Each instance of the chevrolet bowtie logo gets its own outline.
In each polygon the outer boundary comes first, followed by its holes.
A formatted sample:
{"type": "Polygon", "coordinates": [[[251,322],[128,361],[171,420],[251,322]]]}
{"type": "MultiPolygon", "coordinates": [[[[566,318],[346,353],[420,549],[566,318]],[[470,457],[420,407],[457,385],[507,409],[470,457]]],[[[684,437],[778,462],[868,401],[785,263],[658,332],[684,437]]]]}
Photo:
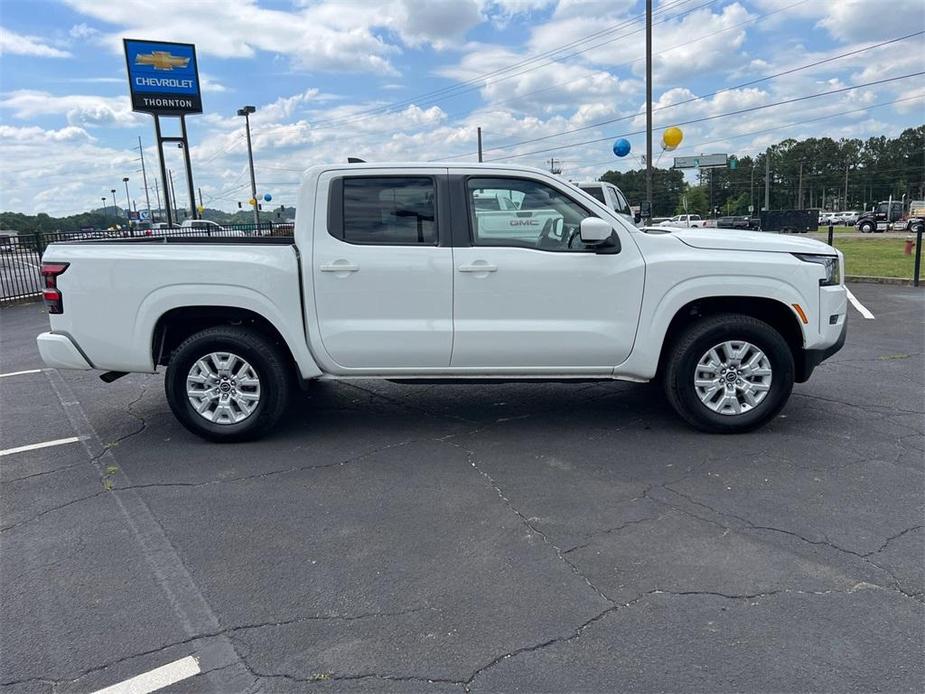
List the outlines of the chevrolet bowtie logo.
{"type": "Polygon", "coordinates": [[[191,58],[175,56],[169,52],[165,51],[153,51],[148,54],[136,54],[135,65],[142,65],[151,66],[156,70],[170,71],[176,68],[186,68],[191,58]]]}

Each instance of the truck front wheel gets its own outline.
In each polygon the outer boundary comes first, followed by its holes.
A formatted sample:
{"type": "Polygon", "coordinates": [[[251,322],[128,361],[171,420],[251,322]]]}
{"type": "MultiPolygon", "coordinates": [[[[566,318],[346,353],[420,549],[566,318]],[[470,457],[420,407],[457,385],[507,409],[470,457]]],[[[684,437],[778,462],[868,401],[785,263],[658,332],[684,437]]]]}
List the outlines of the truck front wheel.
{"type": "Polygon", "coordinates": [[[771,325],[746,315],[722,314],[709,317],[691,326],[670,346],[665,370],[664,387],[669,403],[683,419],[696,428],[710,433],[738,433],[753,430],[776,416],[789,398],[794,380],[794,365],[793,356],[787,342],[771,325]]]}
{"type": "Polygon", "coordinates": [[[862,222],[859,226],[859,231],[862,233],[871,233],[875,231],[877,227],[873,223],[869,222],[862,222]]]}
{"type": "Polygon", "coordinates": [[[169,362],[165,382],[166,397],[175,416],[190,431],[206,439],[218,442],[232,442],[254,439],[264,434],[275,425],[284,412],[289,398],[290,376],[285,357],[274,343],[256,331],[236,326],[219,326],[203,330],[187,338],[174,352],[169,362]]]}

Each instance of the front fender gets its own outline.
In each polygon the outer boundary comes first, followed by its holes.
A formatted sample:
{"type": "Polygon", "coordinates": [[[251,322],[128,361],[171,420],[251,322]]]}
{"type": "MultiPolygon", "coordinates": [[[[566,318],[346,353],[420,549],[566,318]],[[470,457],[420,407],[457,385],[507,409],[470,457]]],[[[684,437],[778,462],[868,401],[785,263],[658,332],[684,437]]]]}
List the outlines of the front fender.
{"type": "Polygon", "coordinates": [[[819,309],[819,296],[806,296],[794,284],[776,277],[737,275],[718,276],[692,277],[677,283],[659,296],[652,298],[652,294],[646,297],[643,314],[648,319],[641,321],[635,347],[629,358],[615,368],[614,375],[624,378],[648,380],[656,375],[662,347],[671,322],[682,308],[694,301],[713,298],[732,297],[770,299],[785,305],[795,317],[800,327],[805,345],[814,341],[811,329],[814,323],[804,324],[793,305],[798,303],[807,315],[816,315],[819,309]]]}

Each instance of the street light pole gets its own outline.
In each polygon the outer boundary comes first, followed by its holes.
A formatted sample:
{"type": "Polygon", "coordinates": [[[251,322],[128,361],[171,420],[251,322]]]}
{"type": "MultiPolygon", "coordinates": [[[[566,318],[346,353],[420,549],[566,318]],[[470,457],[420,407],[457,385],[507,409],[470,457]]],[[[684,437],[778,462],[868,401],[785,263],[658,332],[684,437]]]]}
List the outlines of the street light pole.
{"type": "Polygon", "coordinates": [[[131,204],[128,186],[129,177],[123,177],[123,182],[125,187],[126,199],[127,206],[126,207],[126,211],[127,219],[131,222],[131,204]]]}
{"type": "Polygon", "coordinates": [[[101,196],[101,200],[103,204],[103,214],[105,217],[107,207],[108,207],[107,203],[107,199],[105,196],[101,196]]]}
{"type": "Polygon", "coordinates": [[[765,193],[764,208],[770,212],[770,207],[769,203],[770,197],[770,159],[771,151],[769,147],[766,152],[765,181],[765,193]]]}
{"type": "Polygon", "coordinates": [[[112,193],[113,205],[113,215],[114,217],[118,217],[116,198],[115,193],[116,195],[116,190],[114,189],[110,189],[111,195],[112,193]]]}
{"type": "Polygon", "coordinates": [[[653,185],[652,180],[653,175],[652,162],[652,0],[646,0],[646,199],[650,218],[652,214],[653,185]]]}
{"type": "Polygon", "coordinates": [[[248,152],[252,195],[254,218],[255,225],[259,228],[260,223],[257,196],[252,148],[251,133],[249,123],[249,115],[256,111],[255,106],[245,106],[237,111],[237,115],[245,118],[246,133],[248,152]]]}

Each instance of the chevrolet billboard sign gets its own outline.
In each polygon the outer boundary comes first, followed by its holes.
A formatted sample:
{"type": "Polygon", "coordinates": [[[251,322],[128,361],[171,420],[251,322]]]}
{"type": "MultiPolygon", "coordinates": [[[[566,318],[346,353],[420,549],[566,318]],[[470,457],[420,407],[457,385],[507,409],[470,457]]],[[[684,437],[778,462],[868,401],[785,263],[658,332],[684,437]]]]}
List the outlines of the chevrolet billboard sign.
{"type": "Polygon", "coordinates": [[[194,45],[127,39],[123,39],[124,44],[133,110],[156,115],[175,116],[202,112],[202,106],[198,70],[194,45]]]}

